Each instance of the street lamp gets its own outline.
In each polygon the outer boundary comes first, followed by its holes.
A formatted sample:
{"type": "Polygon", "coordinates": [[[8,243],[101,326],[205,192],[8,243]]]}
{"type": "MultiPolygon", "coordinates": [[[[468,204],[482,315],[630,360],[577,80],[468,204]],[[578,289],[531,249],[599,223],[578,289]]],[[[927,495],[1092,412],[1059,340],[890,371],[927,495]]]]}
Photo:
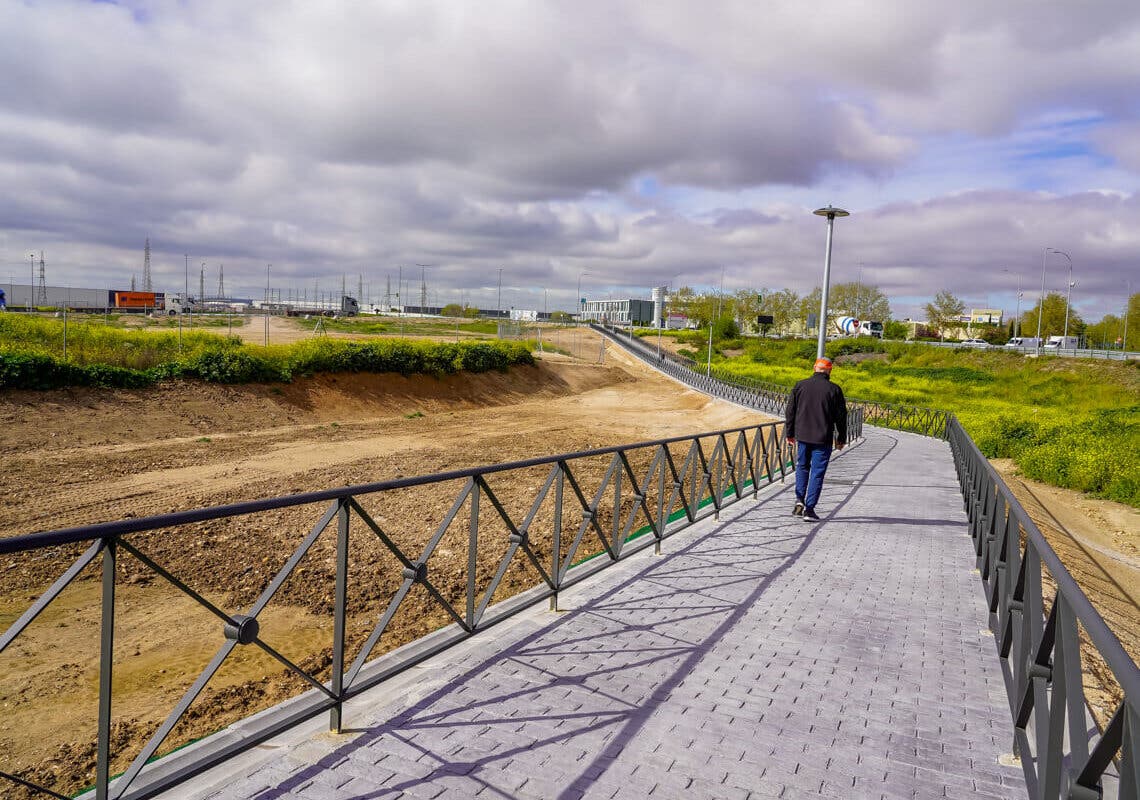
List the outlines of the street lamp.
{"type": "Polygon", "coordinates": [[[833,232],[833,225],[835,217],[844,217],[849,216],[849,212],[840,208],[829,207],[816,209],[813,214],[827,218],[826,251],[823,284],[821,299],[819,327],[817,343],[817,358],[824,358],[827,312],[828,304],[833,232]]]}
{"type": "Polygon", "coordinates": [[[27,308],[30,313],[32,309],[32,302],[35,285],[35,256],[34,252],[30,254],[31,264],[30,281],[29,288],[28,303],[27,308]]]}
{"type": "Polygon", "coordinates": [[[498,320],[501,316],[501,299],[502,277],[503,268],[498,268],[498,292],[496,314],[498,320]]]}
{"type": "Polygon", "coordinates": [[[583,276],[593,275],[587,271],[580,271],[578,276],[576,292],[574,302],[575,309],[574,320],[574,347],[576,357],[581,358],[579,346],[579,336],[578,329],[580,324],[583,307],[581,295],[581,281],[583,276]]]}
{"type": "Polygon", "coordinates": [[[1066,299],[1066,309],[1063,336],[1067,338],[1070,309],[1071,290],[1075,284],[1072,279],[1072,262],[1071,258],[1066,252],[1054,249],[1052,252],[1062,255],[1067,259],[1069,266],[1066,299]]]}
{"type": "Polygon", "coordinates": [[[676,273],[669,278],[665,285],[660,288],[663,293],[661,298],[662,306],[662,310],[661,317],[657,320],[658,334],[658,360],[662,360],[662,330],[665,324],[666,308],[666,294],[673,279],[679,277],[681,273],[676,273]]]}
{"type": "Polygon", "coordinates": [[[1014,337],[1020,336],[1020,300],[1022,296],[1022,293],[1020,285],[1020,273],[1012,273],[1012,271],[1008,269],[1003,269],[1002,272],[1006,273],[1015,274],[1017,281],[1017,287],[1016,304],[1014,337]]]}
{"type": "MultiPolygon", "coordinates": [[[[1047,256],[1050,252],[1062,254],[1069,260],[1070,266],[1070,284],[1071,282],[1071,258],[1065,253],[1050,247],[1046,247],[1043,252],[1042,275],[1041,287],[1039,299],[1038,318],[1036,350],[1039,354],[1041,347],[1042,324],[1044,308],[1044,302],[1045,280],[1047,256]]],[[[1066,335],[1067,333],[1068,303],[1066,303],[1066,335]]]]}

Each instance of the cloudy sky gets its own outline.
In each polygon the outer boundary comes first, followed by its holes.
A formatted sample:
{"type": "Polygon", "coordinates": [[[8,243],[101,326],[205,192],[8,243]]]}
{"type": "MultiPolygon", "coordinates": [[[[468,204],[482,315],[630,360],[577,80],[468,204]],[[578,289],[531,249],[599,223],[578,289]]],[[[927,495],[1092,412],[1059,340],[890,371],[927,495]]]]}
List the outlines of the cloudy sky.
{"type": "Polygon", "coordinates": [[[95,2],[0,0],[0,282],[30,280],[29,253],[44,251],[49,285],[127,288],[134,274],[141,284],[144,241],[150,237],[154,288],[180,291],[188,268],[195,289],[203,263],[211,292],[223,267],[227,294],[262,297],[268,268],[275,291],[338,291],[343,277],[378,302],[402,272],[417,303],[423,274],[431,300],[495,307],[501,268],[503,306],[570,308],[579,282],[586,297],[646,295],[653,284],[768,288],[808,291],[822,280],[826,223],[811,210],[831,203],[852,213],[836,223],[832,280],[874,283],[890,297],[895,317],[911,316],[941,288],[974,305],[1013,308],[1019,280],[1025,308],[1037,300],[1044,261],[1046,289],[1064,292],[1069,255],[1073,264],[1073,306],[1090,322],[1123,307],[1126,279],[1140,289],[1140,8],[1136,0],[957,0],[819,0],[813,3],[746,0],[522,0],[366,2],[187,0],[95,2]]]}

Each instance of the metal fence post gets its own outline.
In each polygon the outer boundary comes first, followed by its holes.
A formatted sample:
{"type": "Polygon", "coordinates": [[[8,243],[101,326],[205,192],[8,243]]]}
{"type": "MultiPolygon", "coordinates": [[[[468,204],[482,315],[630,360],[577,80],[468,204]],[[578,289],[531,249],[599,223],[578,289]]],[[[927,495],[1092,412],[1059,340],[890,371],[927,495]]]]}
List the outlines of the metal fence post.
{"type": "Polygon", "coordinates": [[[102,566],[102,605],[97,741],[96,798],[100,800],[107,800],[110,775],[110,747],[112,692],[112,674],[114,650],[114,641],[116,557],[116,540],[111,538],[104,540],[102,566]]]}
{"type": "Polygon", "coordinates": [[[337,699],[335,704],[330,711],[330,731],[339,734],[342,730],[342,720],[345,630],[346,624],[348,553],[350,512],[347,499],[342,499],[339,504],[338,517],[335,582],[334,589],[334,625],[331,672],[331,690],[337,699]]]}
{"type": "Polygon", "coordinates": [[[561,584],[561,539],[563,516],[563,498],[565,479],[565,470],[561,462],[558,466],[558,476],[555,486],[554,521],[552,539],[551,574],[554,585],[554,589],[550,599],[550,611],[558,612],[558,589],[561,584]]]}

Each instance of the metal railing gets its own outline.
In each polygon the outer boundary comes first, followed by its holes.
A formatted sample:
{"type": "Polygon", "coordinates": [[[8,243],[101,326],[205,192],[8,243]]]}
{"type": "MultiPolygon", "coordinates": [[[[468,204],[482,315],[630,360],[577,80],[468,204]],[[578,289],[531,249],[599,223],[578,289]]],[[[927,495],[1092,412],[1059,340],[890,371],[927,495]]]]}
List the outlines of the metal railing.
{"type": "MultiPolygon", "coordinates": [[[[990,613],[990,627],[996,636],[1015,729],[1013,752],[1021,758],[1031,798],[1079,800],[1102,798],[1106,787],[1131,800],[1140,799],[1140,671],[1032,521],[953,414],[930,409],[850,401],[861,422],[948,440],[956,465],[990,613]],[[1090,647],[1105,662],[1123,695],[1103,730],[1085,713],[1090,706],[1082,680],[1082,646],[1090,647]],[[1043,588],[1050,579],[1056,588],[1047,603],[1043,588]]],[[[601,332],[642,359],[691,386],[702,388],[710,379],[686,365],[662,359],[645,344],[600,328],[601,332]]],[[[770,408],[778,388],[765,383],[754,390],[755,401],[743,404],[770,408]]],[[[750,389],[745,381],[734,379],[732,389],[724,387],[710,393],[740,401],[733,391],[750,389]]]]}
{"type": "Polygon", "coordinates": [[[1140,670],[1081,590],[1034,523],[956,419],[949,423],[949,440],[955,460],[989,608],[991,628],[996,635],[1015,728],[1015,753],[1021,757],[1032,798],[1101,798],[1106,784],[1118,782],[1119,798],[1140,797],[1140,670]],[[1123,695],[1101,731],[1087,716],[1088,703],[1082,676],[1082,654],[1087,642],[1111,672],[1123,695]]]}
{"type": "MultiPolygon", "coordinates": [[[[62,573],[0,637],[1,654],[82,574],[92,575],[101,564],[101,610],[95,797],[140,800],[152,796],[317,715],[330,712],[330,729],[341,729],[343,702],[438,652],[546,598],[555,606],[559,592],[613,563],[662,540],[790,474],[789,452],[780,423],[759,425],[457,471],[1,539],[0,553],[41,559],[54,548],[62,573]],[[112,711],[116,688],[114,669],[116,625],[125,626],[115,601],[125,554],[217,618],[222,645],[119,777],[112,776],[112,711]],[[143,534],[160,531],[165,542],[181,535],[187,548],[193,543],[194,524],[232,518],[249,521],[266,512],[314,504],[328,504],[252,604],[242,610],[221,608],[173,564],[163,564],[143,534]],[[241,737],[210,741],[150,763],[189,708],[226,661],[241,648],[258,648],[312,689],[250,720],[241,737]],[[258,618],[322,538],[327,552],[335,536],[331,663],[327,673],[304,669],[263,636],[258,618]],[[354,571],[350,569],[350,538],[364,536],[397,560],[402,580],[386,605],[374,609],[376,624],[354,654],[346,644],[346,610],[354,571]],[[379,523],[380,513],[368,509],[388,493],[411,488],[423,493],[432,487],[451,499],[449,509],[432,532],[422,527],[415,535],[379,523]],[[372,655],[413,587],[423,587],[451,624],[402,649],[372,660],[372,655]],[[491,603],[514,563],[523,561],[541,580],[508,599],[491,603]],[[462,581],[432,558],[451,530],[466,546],[462,581]],[[501,555],[488,583],[487,574],[487,539],[495,534],[501,555]],[[86,548],[68,567],[60,551],[86,548]],[[500,498],[520,493],[513,503],[500,498]]],[[[65,796],[18,775],[19,769],[0,763],[0,779],[49,796],[65,796]]]]}

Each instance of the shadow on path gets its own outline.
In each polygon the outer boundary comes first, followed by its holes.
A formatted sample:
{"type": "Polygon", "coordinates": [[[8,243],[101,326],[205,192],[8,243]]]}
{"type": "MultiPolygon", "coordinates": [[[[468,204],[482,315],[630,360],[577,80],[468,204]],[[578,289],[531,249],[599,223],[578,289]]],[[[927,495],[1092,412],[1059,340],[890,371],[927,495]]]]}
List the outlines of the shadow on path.
{"type": "MultiPolygon", "coordinates": [[[[465,788],[486,797],[515,797],[521,773],[504,771],[515,757],[527,754],[526,770],[559,781],[559,800],[577,798],[599,780],[685,678],[761,599],[770,586],[808,550],[823,524],[839,514],[858,487],[830,486],[829,494],[846,491],[823,521],[809,526],[789,514],[786,520],[767,515],[761,528],[740,514],[673,553],[661,556],[614,587],[477,664],[382,724],[357,730],[358,737],[255,797],[259,800],[279,799],[352,761],[342,783],[357,775],[373,787],[353,794],[346,784],[336,791],[339,798],[379,798],[396,796],[416,785],[461,779],[465,788]],[[551,752],[543,758],[535,753],[549,745],[551,752]]],[[[864,452],[859,471],[869,476],[898,445],[889,436],[876,452],[864,452]]],[[[775,506],[792,487],[786,486],[758,504],[775,506]]]]}

